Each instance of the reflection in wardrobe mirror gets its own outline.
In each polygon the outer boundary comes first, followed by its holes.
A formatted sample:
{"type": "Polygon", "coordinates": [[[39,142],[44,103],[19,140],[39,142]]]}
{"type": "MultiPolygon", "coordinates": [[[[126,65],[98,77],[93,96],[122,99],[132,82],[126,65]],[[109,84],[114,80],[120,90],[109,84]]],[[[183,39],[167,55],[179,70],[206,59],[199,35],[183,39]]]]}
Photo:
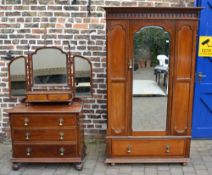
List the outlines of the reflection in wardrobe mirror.
{"type": "Polygon", "coordinates": [[[170,38],[169,33],[162,28],[157,26],[147,26],[149,27],[144,27],[134,34],[134,54],[133,83],[132,108],[133,116],[133,120],[132,122],[134,131],[162,131],[166,130],[167,110],[168,85],[169,65],[169,60],[170,38]]]}
{"type": "Polygon", "coordinates": [[[26,91],[26,72],[25,57],[21,57],[23,56],[15,58],[13,61],[10,62],[9,67],[9,77],[10,83],[9,81],[10,91],[10,96],[24,96],[26,91]]]}
{"type": "Polygon", "coordinates": [[[81,56],[77,56],[77,55],[73,57],[74,61],[74,67],[75,73],[74,71],[75,79],[75,96],[78,97],[82,97],[91,96],[91,70],[91,65],[90,61],[86,58],[81,56]]]}
{"type": "Polygon", "coordinates": [[[66,68],[67,62],[67,55],[57,48],[44,48],[37,50],[37,52],[36,53],[32,55],[33,75],[33,81],[34,85],[40,85],[44,86],[55,85],[63,85],[67,84],[67,66],[66,68]]]}

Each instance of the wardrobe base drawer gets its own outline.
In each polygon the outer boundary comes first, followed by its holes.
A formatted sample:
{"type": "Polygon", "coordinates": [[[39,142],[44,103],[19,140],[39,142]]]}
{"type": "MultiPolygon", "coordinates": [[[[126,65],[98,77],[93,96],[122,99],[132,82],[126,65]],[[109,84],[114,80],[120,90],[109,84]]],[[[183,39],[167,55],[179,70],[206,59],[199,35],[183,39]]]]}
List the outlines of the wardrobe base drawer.
{"type": "Polygon", "coordinates": [[[179,156],[183,157],[185,155],[186,141],[187,140],[181,139],[172,139],[164,140],[166,139],[150,140],[151,139],[145,140],[122,140],[116,139],[118,140],[112,140],[112,152],[111,156],[121,156],[129,157],[133,156],[134,157],[138,156],[147,157],[165,157],[174,156],[178,157],[179,156]]]}

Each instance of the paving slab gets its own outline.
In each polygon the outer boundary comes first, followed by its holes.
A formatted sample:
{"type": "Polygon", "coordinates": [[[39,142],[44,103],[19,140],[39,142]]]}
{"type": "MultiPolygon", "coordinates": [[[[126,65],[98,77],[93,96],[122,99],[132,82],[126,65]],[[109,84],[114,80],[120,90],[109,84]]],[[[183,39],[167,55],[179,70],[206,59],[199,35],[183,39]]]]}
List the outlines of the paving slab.
{"type": "Polygon", "coordinates": [[[87,147],[87,155],[84,161],[84,167],[82,171],[75,170],[73,164],[53,164],[49,163],[27,164],[22,164],[20,169],[17,171],[13,171],[11,168],[11,164],[10,160],[11,156],[11,147],[10,143],[0,143],[0,175],[212,175],[212,140],[192,140],[191,145],[191,162],[184,166],[180,164],[131,164],[117,164],[114,166],[108,165],[104,163],[105,157],[105,143],[103,139],[99,140],[86,141],[87,147]]]}

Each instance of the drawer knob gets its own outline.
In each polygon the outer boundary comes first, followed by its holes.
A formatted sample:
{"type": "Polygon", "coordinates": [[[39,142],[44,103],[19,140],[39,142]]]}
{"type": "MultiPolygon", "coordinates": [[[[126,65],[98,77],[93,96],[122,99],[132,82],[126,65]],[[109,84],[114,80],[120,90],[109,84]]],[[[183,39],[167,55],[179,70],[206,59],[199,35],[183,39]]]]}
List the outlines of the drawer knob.
{"type": "Polygon", "coordinates": [[[170,145],[166,145],[165,149],[166,153],[170,153],[170,145]]]}
{"type": "Polygon", "coordinates": [[[64,133],[62,132],[60,132],[59,136],[60,134],[60,138],[58,139],[63,140],[64,140],[64,133]]]}
{"type": "Polygon", "coordinates": [[[127,147],[127,153],[131,153],[132,149],[132,147],[133,146],[129,145],[127,147]]]}
{"type": "Polygon", "coordinates": [[[64,156],[64,154],[65,150],[62,146],[59,151],[60,151],[60,156],[64,156]]]}
{"type": "Polygon", "coordinates": [[[29,118],[24,118],[24,126],[28,126],[29,124],[29,118]]]}
{"type": "Polygon", "coordinates": [[[61,118],[59,120],[59,124],[57,125],[62,126],[63,126],[64,120],[65,119],[61,118]]]}
{"type": "Polygon", "coordinates": [[[25,135],[25,140],[29,140],[30,138],[30,132],[26,132],[25,135]]]}
{"type": "Polygon", "coordinates": [[[28,147],[26,150],[26,154],[28,157],[31,156],[31,148],[28,147]]]}

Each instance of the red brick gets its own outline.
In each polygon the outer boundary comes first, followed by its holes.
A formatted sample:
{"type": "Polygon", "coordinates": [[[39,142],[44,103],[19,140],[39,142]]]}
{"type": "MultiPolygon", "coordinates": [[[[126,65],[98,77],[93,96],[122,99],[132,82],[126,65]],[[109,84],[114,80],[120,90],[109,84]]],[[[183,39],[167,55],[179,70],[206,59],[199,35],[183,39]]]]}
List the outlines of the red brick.
{"type": "Polygon", "coordinates": [[[73,24],[73,29],[88,29],[88,24],[73,24]]]}

